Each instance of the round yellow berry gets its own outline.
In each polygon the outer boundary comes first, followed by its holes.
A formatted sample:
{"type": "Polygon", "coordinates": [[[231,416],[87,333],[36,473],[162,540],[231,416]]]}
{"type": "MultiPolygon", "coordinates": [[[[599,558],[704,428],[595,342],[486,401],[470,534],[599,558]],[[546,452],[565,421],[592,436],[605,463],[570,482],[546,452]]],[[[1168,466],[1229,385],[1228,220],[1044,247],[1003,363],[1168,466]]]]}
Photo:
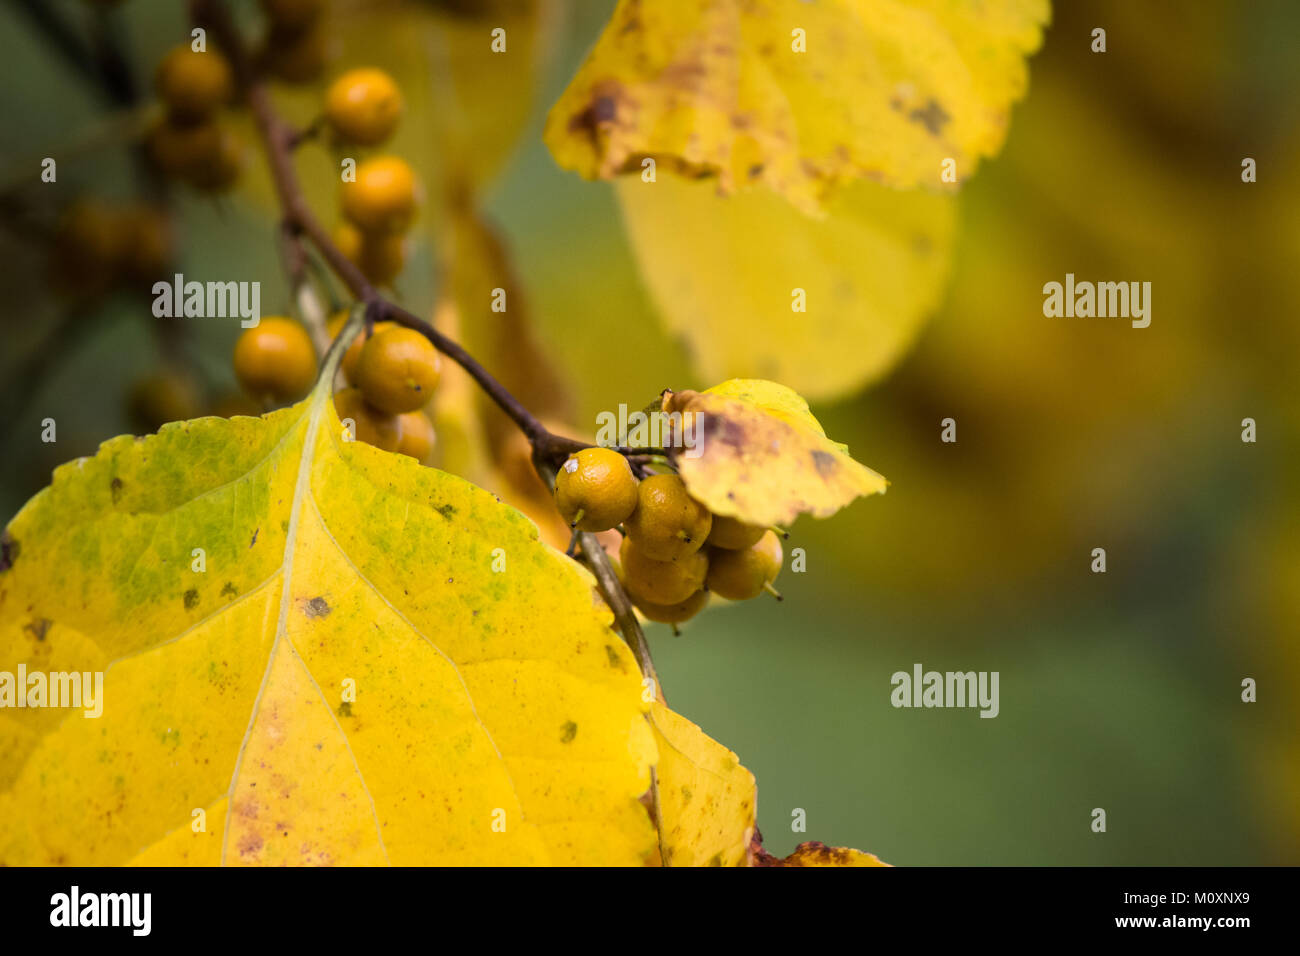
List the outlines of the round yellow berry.
{"type": "Polygon", "coordinates": [[[710,591],[730,600],[748,600],[771,588],[782,566],[783,552],[776,534],[767,530],[755,544],[742,550],[710,549],[706,585],[710,591]]]}
{"type": "Polygon", "coordinates": [[[620,524],[630,516],[637,503],[637,481],[625,457],[612,449],[592,446],[569,456],[556,475],[555,492],[556,506],[569,526],[582,531],[597,532],[608,530],[620,524]]]}
{"type": "Polygon", "coordinates": [[[230,100],[234,87],[231,69],[225,58],[213,49],[203,52],[194,51],[187,43],[172,49],[159,64],[155,77],[155,88],[172,118],[182,121],[194,121],[208,117],[212,112],[230,100]]]}
{"type": "Polygon", "coordinates": [[[411,225],[420,202],[420,189],[413,171],[407,162],[396,156],[381,156],[359,163],[355,171],[355,181],[343,183],[341,202],[344,215],[359,229],[368,233],[404,233],[411,225]]]}
{"type": "Polygon", "coordinates": [[[436,440],[434,426],[423,410],[417,410],[398,415],[401,435],[396,451],[413,458],[423,464],[427,462],[434,448],[436,440]]]}
{"type": "Polygon", "coordinates": [[[767,529],[761,526],[746,524],[734,518],[715,515],[712,520],[712,526],[706,542],[709,546],[733,550],[748,548],[760,540],[767,529]]]}
{"type": "Polygon", "coordinates": [[[683,481],[677,474],[658,474],[641,480],[637,507],[626,523],[626,530],[646,556],[661,561],[672,561],[699,550],[710,532],[712,516],[708,510],[689,496],[683,481]]]}
{"type": "Polygon", "coordinates": [[[417,331],[403,327],[396,327],[376,333],[364,344],[355,367],[356,382],[370,404],[384,412],[399,414],[422,408],[429,400],[440,379],[441,360],[437,351],[425,336],[417,331]]]}
{"type": "Polygon", "coordinates": [[[641,601],[635,603],[636,608],[649,620],[661,623],[678,624],[686,621],[698,614],[708,603],[710,593],[700,589],[683,601],[670,605],[662,605],[641,601]]]}
{"type": "Polygon", "coordinates": [[[343,254],[359,268],[368,281],[381,286],[390,284],[401,271],[405,263],[406,253],[406,241],[401,234],[364,233],[349,223],[342,223],[335,229],[333,237],[335,243],[343,254]]]}
{"type": "Polygon", "coordinates": [[[620,548],[620,559],[624,585],[628,593],[635,601],[667,606],[683,602],[703,586],[709,570],[708,559],[703,551],[696,551],[675,561],[659,561],[646,556],[631,537],[625,537],[620,548]]]}
{"type": "Polygon", "coordinates": [[[397,84],[387,72],[376,68],[358,68],[346,72],[336,79],[327,90],[325,116],[340,138],[360,145],[373,146],[387,139],[396,127],[403,110],[403,100],[397,84]]]}
{"type": "Polygon", "coordinates": [[[396,451],[401,441],[401,423],[397,416],[381,412],[367,402],[358,388],[346,388],[334,394],[335,408],[341,422],[352,421],[354,440],[391,452],[396,451]]]}
{"type": "Polygon", "coordinates": [[[254,399],[275,402],[285,402],[301,397],[311,386],[317,374],[316,354],[310,337],[303,325],[289,318],[274,316],[262,318],[256,326],[246,329],[237,341],[234,353],[234,371],[245,391],[254,399]]]}

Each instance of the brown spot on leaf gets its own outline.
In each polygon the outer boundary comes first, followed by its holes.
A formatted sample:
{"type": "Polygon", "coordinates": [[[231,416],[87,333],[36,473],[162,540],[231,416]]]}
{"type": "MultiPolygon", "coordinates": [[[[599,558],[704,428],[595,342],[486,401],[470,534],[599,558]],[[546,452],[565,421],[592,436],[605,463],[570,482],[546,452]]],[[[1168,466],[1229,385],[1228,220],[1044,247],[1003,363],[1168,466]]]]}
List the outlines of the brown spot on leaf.
{"type": "Polygon", "coordinates": [[[234,583],[228,581],[223,588],[220,593],[221,596],[236,596],[238,592],[237,588],[232,584],[234,583]]]}
{"type": "Polygon", "coordinates": [[[123,483],[120,478],[114,477],[110,483],[110,491],[113,504],[117,504],[121,497],[123,487],[123,483]]]}
{"type": "Polygon", "coordinates": [[[352,717],[352,706],[351,702],[345,701],[340,704],[337,713],[342,717],[352,717]]]}
{"type": "Polygon", "coordinates": [[[0,574],[12,568],[21,551],[20,543],[6,530],[0,538],[0,574]]]}
{"type": "Polygon", "coordinates": [[[331,612],[331,608],[323,597],[317,596],[305,602],[304,613],[310,618],[314,619],[326,616],[331,612]]]}
{"type": "Polygon", "coordinates": [[[52,624],[51,620],[44,618],[35,618],[24,625],[24,630],[29,631],[38,642],[43,642],[49,629],[52,624]]]}
{"type": "Polygon", "coordinates": [[[186,591],[183,596],[184,607],[188,610],[192,609],[198,604],[199,598],[197,589],[191,588],[186,591]]]}
{"type": "Polygon", "coordinates": [[[578,728],[577,724],[572,721],[567,721],[562,727],[561,743],[569,743],[575,738],[578,728]]]}
{"type": "Polygon", "coordinates": [[[944,124],[951,118],[934,99],[930,99],[924,109],[913,109],[909,115],[909,120],[921,123],[931,135],[939,136],[944,124]]]}
{"type": "Polygon", "coordinates": [[[836,471],[838,464],[834,456],[826,451],[820,450],[813,450],[811,453],[814,464],[818,473],[824,480],[836,471]]]}
{"type": "Polygon", "coordinates": [[[251,538],[249,547],[252,548],[255,544],[260,530],[259,526],[253,533],[251,538]]]}
{"type": "Polygon", "coordinates": [[[607,644],[605,646],[610,666],[621,670],[625,670],[623,659],[618,653],[616,649],[613,645],[607,644]]]}

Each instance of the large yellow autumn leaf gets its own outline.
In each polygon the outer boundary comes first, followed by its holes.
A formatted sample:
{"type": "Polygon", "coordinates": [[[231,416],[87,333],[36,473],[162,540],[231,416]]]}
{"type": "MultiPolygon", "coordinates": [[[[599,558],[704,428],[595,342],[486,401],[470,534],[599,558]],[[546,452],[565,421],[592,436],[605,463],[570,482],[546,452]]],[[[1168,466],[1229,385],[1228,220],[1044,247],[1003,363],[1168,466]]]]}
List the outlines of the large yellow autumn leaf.
{"type": "Polygon", "coordinates": [[[66,709],[0,709],[0,864],[436,864],[535,863],[640,864],[653,852],[656,835],[640,802],[657,751],[641,704],[639,672],[586,572],[537,540],[536,526],[488,494],[451,475],[345,440],[325,386],[303,403],[262,418],[203,419],[166,426],[156,437],[112,439],[96,456],[66,464],[8,526],[0,575],[0,671],[103,673],[102,716],[66,709]]]}
{"type": "Polygon", "coordinates": [[[911,345],[925,320],[938,305],[948,271],[956,221],[955,197],[921,191],[901,192],[870,183],[859,183],[834,198],[824,219],[810,219],[770,192],[754,191],[721,199],[704,183],[685,183],[668,176],[650,184],[630,176],[616,184],[625,224],[646,285],[667,328],[682,339],[700,378],[759,377],[781,381],[814,400],[835,398],[882,377],[911,345]]]}
{"type": "Polygon", "coordinates": [[[641,169],[644,158],[689,177],[710,176],[724,195],[750,185],[767,187],[809,213],[839,184],[865,178],[896,187],[941,186],[941,163],[951,158],[957,181],[970,175],[979,159],[997,153],[1006,135],[1010,106],[1027,88],[1025,57],[1037,49],[1050,11],[1046,0],[664,0],[654,3],[622,0],[590,55],[549,115],[545,137],[558,163],[591,179],[641,169]]]}

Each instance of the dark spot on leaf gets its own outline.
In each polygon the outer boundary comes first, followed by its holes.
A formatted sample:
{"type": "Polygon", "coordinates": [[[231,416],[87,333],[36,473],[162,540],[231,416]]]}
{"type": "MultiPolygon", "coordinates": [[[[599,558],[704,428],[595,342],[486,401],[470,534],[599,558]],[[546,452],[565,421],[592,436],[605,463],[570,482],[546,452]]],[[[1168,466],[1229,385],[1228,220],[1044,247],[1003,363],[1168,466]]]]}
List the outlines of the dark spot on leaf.
{"type": "Polygon", "coordinates": [[[184,607],[188,610],[192,609],[198,604],[199,598],[197,589],[191,588],[186,591],[183,596],[184,607]]]}
{"type": "Polygon", "coordinates": [[[119,502],[122,493],[123,483],[120,478],[115,477],[111,480],[110,489],[112,501],[115,505],[119,502]]]}
{"type": "Polygon", "coordinates": [[[49,628],[53,622],[48,619],[44,618],[36,618],[24,625],[24,629],[32,634],[37,641],[44,641],[49,628]]]}
{"type": "Polygon", "coordinates": [[[238,592],[237,588],[232,584],[234,583],[228,581],[225,585],[220,593],[221,596],[236,596],[238,592]]]}
{"type": "Polygon", "coordinates": [[[684,802],[688,802],[693,798],[693,793],[689,787],[681,786],[681,791],[684,802]]]}
{"type": "Polygon", "coordinates": [[[326,616],[330,613],[331,609],[323,597],[314,597],[305,603],[304,611],[307,616],[314,619],[326,616]]]}
{"type": "Polygon", "coordinates": [[[352,706],[351,702],[345,701],[340,704],[337,713],[342,717],[352,717],[352,706]]]}
{"type": "Polygon", "coordinates": [[[11,568],[19,555],[21,550],[20,543],[9,534],[7,529],[0,538],[0,573],[7,571],[11,568]]]}
{"type": "Polygon", "coordinates": [[[571,721],[567,721],[562,727],[561,743],[569,743],[575,738],[578,728],[577,724],[571,721]]]}
{"type": "Polygon", "coordinates": [[[826,451],[818,450],[814,450],[811,454],[815,466],[818,473],[824,480],[836,471],[838,464],[834,456],[826,451]]]}
{"type": "Polygon", "coordinates": [[[909,115],[909,120],[921,123],[931,135],[938,136],[944,124],[951,118],[934,99],[930,99],[924,109],[913,109],[909,115]]]}
{"type": "Polygon", "coordinates": [[[721,852],[713,856],[709,861],[707,865],[711,867],[720,867],[722,864],[722,859],[721,852]]]}
{"type": "Polygon", "coordinates": [[[249,547],[251,548],[255,545],[258,535],[260,531],[260,527],[253,532],[251,539],[249,547]]]}
{"type": "Polygon", "coordinates": [[[610,666],[621,670],[625,670],[624,661],[613,645],[607,644],[605,646],[610,666]]]}
{"type": "Polygon", "coordinates": [[[452,504],[445,504],[443,505],[435,506],[434,510],[436,511],[446,519],[451,521],[451,516],[455,514],[457,510],[452,504]]]}

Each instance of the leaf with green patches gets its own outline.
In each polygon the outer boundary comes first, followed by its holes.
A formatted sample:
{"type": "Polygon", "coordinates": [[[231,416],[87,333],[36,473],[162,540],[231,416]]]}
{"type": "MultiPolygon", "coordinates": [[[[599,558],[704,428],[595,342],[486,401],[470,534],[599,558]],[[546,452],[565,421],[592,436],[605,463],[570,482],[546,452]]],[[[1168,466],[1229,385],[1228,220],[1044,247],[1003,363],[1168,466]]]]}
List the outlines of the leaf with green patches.
{"type": "Polygon", "coordinates": [[[327,387],[319,386],[305,402],[262,418],[204,419],[168,425],[153,437],[111,439],[94,457],[65,464],[9,524],[0,574],[0,673],[103,673],[102,716],[85,716],[83,707],[0,709],[0,864],[640,864],[655,852],[654,830],[640,802],[657,751],[640,698],[640,673],[585,571],[538,541],[536,525],[463,480],[343,438],[327,387]]]}
{"type": "Polygon", "coordinates": [[[662,858],[664,866],[747,866],[749,847],[755,824],[756,794],[754,777],[726,747],[711,739],[696,725],[657,702],[652,706],[651,719],[659,754],[656,770],[662,858]]]}

